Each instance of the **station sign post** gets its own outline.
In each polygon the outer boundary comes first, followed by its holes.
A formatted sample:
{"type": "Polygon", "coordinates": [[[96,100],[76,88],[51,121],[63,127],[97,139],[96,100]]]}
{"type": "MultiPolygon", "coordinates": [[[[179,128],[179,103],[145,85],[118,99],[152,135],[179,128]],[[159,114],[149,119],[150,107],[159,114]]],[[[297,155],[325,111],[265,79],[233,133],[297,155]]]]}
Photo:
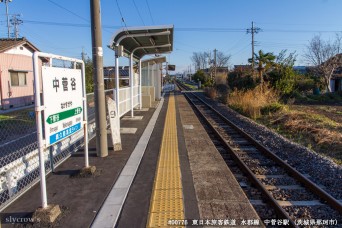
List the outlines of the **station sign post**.
{"type": "Polygon", "coordinates": [[[85,167],[89,167],[88,148],[87,117],[87,107],[85,85],[85,76],[84,63],[82,60],[40,52],[35,52],[33,56],[35,99],[35,107],[37,127],[38,148],[39,158],[42,208],[47,208],[47,199],[45,173],[45,165],[44,152],[53,145],[84,129],[84,135],[85,167]],[[52,67],[52,59],[68,61],[74,64],[74,69],[57,67],[52,67]],[[50,59],[48,66],[39,66],[40,58],[50,59]],[[82,69],[76,69],[76,64],[80,64],[82,69]]]}

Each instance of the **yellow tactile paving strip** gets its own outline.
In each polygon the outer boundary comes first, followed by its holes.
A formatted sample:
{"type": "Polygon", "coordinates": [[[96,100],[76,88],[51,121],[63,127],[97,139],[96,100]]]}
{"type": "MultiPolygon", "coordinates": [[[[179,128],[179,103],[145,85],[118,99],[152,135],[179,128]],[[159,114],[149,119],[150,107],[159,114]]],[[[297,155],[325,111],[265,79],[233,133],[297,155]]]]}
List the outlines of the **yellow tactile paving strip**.
{"type": "Polygon", "coordinates": [[[180,165],[179,159],[178,148],[176,117],[175,99],[173,94],[170,94],[163,134],[162,142],[159,157],[151,200],[147,227],[169,227],[168,222],[177,219],[177,220],[184,219],[184,209],[182,189],[180,165]]]}

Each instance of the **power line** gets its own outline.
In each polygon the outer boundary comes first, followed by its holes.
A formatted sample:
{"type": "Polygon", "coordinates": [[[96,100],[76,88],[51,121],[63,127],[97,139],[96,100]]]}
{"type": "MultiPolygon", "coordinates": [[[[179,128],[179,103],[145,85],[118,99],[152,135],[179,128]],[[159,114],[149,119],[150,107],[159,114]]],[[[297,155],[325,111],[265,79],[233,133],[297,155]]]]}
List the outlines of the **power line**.
{"type": "Polygon", "coordinates": [[[87,22],[91,22],[89,20],[77,14],[62,6],[58,4],[51,0],[48,0],[49,2],[59,7],[60,8],[61,8],[75,16],[87,22]]]}
{"type": "MultiPolygon", "coordinates": [[[[33,24],[50,25],[57,26],[74,27],[90,27],[90,24],[81,24],[73,23],[55,22],[38,21],[32,20],[25,20],[23,21],[27,24],[33,24]]],[[[121,27],[122,26],[116,26],[104,25],[101,27],[106,28],[117,29],[121,27]]]]}
{"type": "Polygon", "coordinates": [[[121,9],[118,3],[118,0],[116,0],[116,2],[121,18],[121,19],[125,26],[127,30],[128,30],[127,26],[122,13],[121,10],[121,9]]]}
{"type": "MultiPolygon", "coordinates": [[[[48,0],[49,2],[62,9],[79,18],[85,21],[90,23],[90,19],[89,21],[88,19],[81,16],[62,6],[58,4],[51,0],[48,0]]],[[[112,32],[105,29],[102,29],[105,31],[110,33],[112,32]]],[[[91,25],[87,26],[90,27],[90,26],[91,25]]],[[[103,25],[102,27],[104,28],[103,25]]]]}
{"type": "Polygon", "coordinates": [[[225,50],[226,53],[229,52],[238,47],[239,44],[246,39],[245,34],[241,37],[240,37],[238,41],[226,51],[225,50]]]}
{"type": "Polygon", "coordinates": [[[143,24],[144,25],[145,25],[144,21],[137,6],[135,2],[135,0],[132,0],[136,9],[141,20],[143,24]]]}
{"type": "Polygon", "coordinates": [[[249,47],[249,44],[247,44],[247,45],[243,47],[243,48],[236,52],[237,53],[232,54],[232,56],[234,56],[240,53],[249,47]]]}
{"type": "MultiPolygon", "coordinates": [[[[235,32],[237,33],[246,31],[246,29],[242,28],[241,29],[237,28],[218,28],[202,27],[204,28],[198,27],[184,27],[182,28],[178,27],[173,29],[176,31],[181,32],[224,32],[235,32]]],[[[61,26],[78,27],[90,27],[90,24],[67,23],[63,22],[40,21],[34,20],[24,20],[24,23],[38,24],[47,25],[61,26]]],[[[333,30],[290,30],[270,29],[266,29],[268,30],[263,29],[263,32],[281,32],[288,33],[286,32],[309,33],[331,33],[342,32],[342,29],[341,31],[333,30]]],[[[122,26],[114,25],[104,25],[101,27],[106,28],[112,28],[117,29],[121,27],[122,26]]],[[[7,21],[5,21],[0,21],[0,23],[3,23],[7,21]]],[[[125,25],[127,28],[126,24],[125,25]]]]}
{"type": "Polygon", "coordinates": [[[148,1],[149,0],[146,0],[146,3],[148,8],[149,14],[151,18],[153,24],[155,24],[154,20],[152,16],[152,15],[148,1]]]}

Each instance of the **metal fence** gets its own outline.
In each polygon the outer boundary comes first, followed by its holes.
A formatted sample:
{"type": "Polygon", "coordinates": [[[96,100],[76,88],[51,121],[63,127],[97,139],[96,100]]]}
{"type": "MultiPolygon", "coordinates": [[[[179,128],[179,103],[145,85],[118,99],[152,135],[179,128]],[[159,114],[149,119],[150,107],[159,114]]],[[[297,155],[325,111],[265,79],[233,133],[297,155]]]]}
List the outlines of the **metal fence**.
{"type": "MultiPolygon", "coordinates": [[[[39,181],[39,169],[38,146],[36,130],[36,124],[34,108],[27,108],[27,109],[16,111],[6,114],[0,114],[0,211],[4,209],[10,203],[39,181]]],[[[64,161],[73,153],[83,146],[83,131],[80,131],[64,140],[52,146],[48,150],[44,152],[45,168],[47,173],[51,172],[52,166],[56,167],[64,161]]],[[[95,137],[95,111],[94,94],[87,94],[88,130],[89,140],[95,137]]],[[[113,98],[113,90],[107,90],[105,95],[113,98]]]]}

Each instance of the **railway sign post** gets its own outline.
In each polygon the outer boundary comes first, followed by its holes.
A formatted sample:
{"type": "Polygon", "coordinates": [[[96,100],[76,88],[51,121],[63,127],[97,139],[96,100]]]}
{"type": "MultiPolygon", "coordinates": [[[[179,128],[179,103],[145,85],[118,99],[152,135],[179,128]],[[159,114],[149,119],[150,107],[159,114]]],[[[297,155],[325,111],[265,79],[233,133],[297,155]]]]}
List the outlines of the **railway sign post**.
{"type": "Polygon", "coordinates": [[[45,53],[39,52],[35,52],[33,56],[34,81],[35,95],[35,107],[37,127],[38,148],[40,172],[40,178],[42,209],[48,208],[47,199],[45,173],[45,160],[44,152],[48,150],[51,146],[69,137],[79,131],[84,130],[85,167],[89,167],[88,148],[87,117],[87,108],[85,86],[85,76],[84,63],[82,60],[45,53]],[[52,59],[68,61],[74,64],[74,69],[57,67],[52,66],[52,59]],[[50,60],[48,66],[39,67],[40,58],[45,58],[50,60]],[[77,64],[81,64],[81,69],[76,69],[77,64]]]}

